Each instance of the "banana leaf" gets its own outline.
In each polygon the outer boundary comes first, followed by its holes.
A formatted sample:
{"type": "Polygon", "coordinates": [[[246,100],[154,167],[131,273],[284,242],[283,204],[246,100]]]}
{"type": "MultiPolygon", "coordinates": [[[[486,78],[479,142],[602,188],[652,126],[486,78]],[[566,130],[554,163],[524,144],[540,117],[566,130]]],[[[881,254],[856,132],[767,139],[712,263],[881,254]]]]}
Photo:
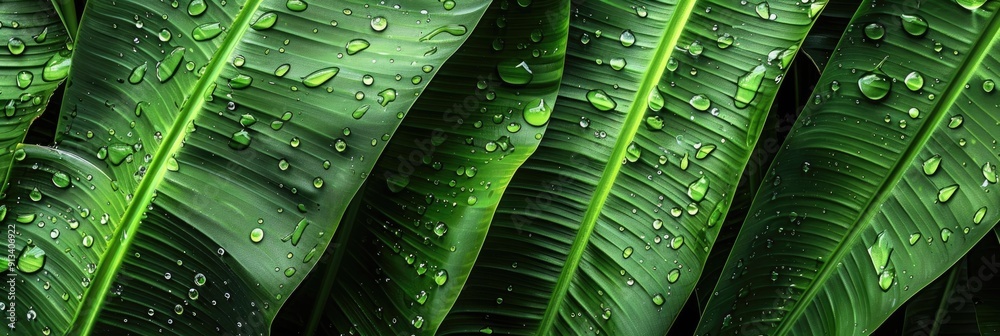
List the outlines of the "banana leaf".
{"type": "Polygon", "coordinates": [[[16,298],[8,305],[17,318],[12,323],[18,334],[265,334],[280,307],[330,243],[349,201],[359,188],[402,118],[442,63],[466,40],[468,26],[480,19],[486,4],[425,1],[394,5],[350,1],[338,2],[268,0],[204,1],[91,0],[83,15],[74,57],[77,66],[71,72],[61,112],[57,147],[21,146],[14,152],[15,163],[0,216],[14,233],[13,252],[18,257],[6,275],[15,282],[16,298]]]}
{"type": "Polygon", "coordinates": [[[897,308],[947,270],[992,229],[999,217],[994,134],[1000,134],[994,86],[1000,64],[996,42],[1000,33],[999,3],[975,1],[913,3],[904,1],[863,1],[813,95],[818,97],[803,112],[770,169],[763,188],[757,196],[697,331],[714,335],[747,334],[869,334],[897,308]]]}
{"type": "Polygon", "coordinates": [[[563,70],[568,33],[569,0],[537,0],[529,3],[493,2],[479,25],[462,48],[448,61],[409,113],[376,165],[355,215],[346,219],[354,234],[335,250],[329,276],[322,288],[331,288],[331,295],[313,309],[313,325],[324,326],[319,334],[361,333],[374,335],[433,334],[448,313],[465,284],[499,202],[515,170],[535,151],[550,117],[563,70]]]}
{"type": "Polygon", "coordinates": [[[0,118],[0,193],[4,189],[16,146],[24,140],[29,126],[46,108],[53,93],[67,75],[70,63],[70,47],[72,43],[53,4],[45,1],[25,0],[13,0],[0,2],[0,41],[6,45],[0,49],[0,103],[3,109],[3,118],[0,118]]]}
{"type": "Polygon", "coordinates": [[[692,292],[749,157],[783,75],[822,4],[775,3],[768,7],[715,1],[637,2],[590,1],[572,4],[566,64],[558,98],[538,149],[515,173],[494,213],[483,247],[461,294],[438,330],[438,334],[601,334],[646,335],[664,334],[692,292]]]}

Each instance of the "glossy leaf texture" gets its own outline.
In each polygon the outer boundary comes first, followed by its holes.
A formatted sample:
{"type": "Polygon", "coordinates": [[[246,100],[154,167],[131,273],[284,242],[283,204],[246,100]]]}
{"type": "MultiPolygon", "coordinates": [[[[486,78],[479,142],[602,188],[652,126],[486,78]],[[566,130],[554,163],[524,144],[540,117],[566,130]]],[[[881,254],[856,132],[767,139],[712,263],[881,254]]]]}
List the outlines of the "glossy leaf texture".
{"type": "Polygon", "coordinates": [[[607,333],[644,335],[665,333],[695,285],[761,127],[783,73],[812,22],[808,4],[774,4],[762,16],[753,6],[710,1],[642,2],[627,5],[617,2],[590,1],[571,5],[569,43],[563,81],[540,147],[518,170],[499,203],[483,247],[462,293],[438,332],[442,334],[576,334],[607,333]]]}
{"type": "Polygon", "coordinates": [[[89,0],[74,57],[79,65],[72,71],[61,114],[57,148],[21,147],[4,204],[4,223],[16,227],[17,273],[7,274],[17,280],[17,333],[94,334],[266,334],[274,315],[328,245],[350,200],[359,188],[402,118],[441,64],[466,40],[467,25],[480,19],[486,4],[446,5],[436,1],[410,2],[404,5],[284,0],[174,1],[129,1],[89,0]],[[367,104],[371,110],[362,118],[355,118],[354,111],[367,104]],[[427,80],[414,84],[408,78],[422,76],[427,80]]]}
{"type": "Polygon", "coordinates": [[[0,118],[0,191],[6,183],[6,179],[15,147],[24,140],[28,127],[45,109],[53,93],[69,72],[71,41],[52,3],[45,1],[17,0],[0,2],[0,43],[5,44],[0,50],[0,107],[2,111],[0,118]]]}
{"type": "Polygon", "coordinates": [[[529,2],[494,1],[467,43],[447,63],[410,112],[383,155],[366,186],[357,214],[351,220],[354,226],[351,237],[335,251],[341,271],[325,285],[333,289],[322,315],[323,334],[357,333],[374,335],[403,334],[433,334],[449,312],[463,287],[481,248],[498,204],[514,172],[536,149],[551,115],[563,70],[568,35],[569,0],[537,0],[529,2]]]}
{"type": "Polygon", "coordinates": [[[869,334],[894,310],[944,272],[991,230],[999,217],[996,167],[998,160],[994,135],[999,133],[993,82],[1000,76],[997,42],[1000,26],[996,3],[923,2],[919,8],[906,1],[865,2],[859,10],[813,94],[820,97],[806,108],[774,162],[750,212],[700,326],[698,334],[869,334]]]}

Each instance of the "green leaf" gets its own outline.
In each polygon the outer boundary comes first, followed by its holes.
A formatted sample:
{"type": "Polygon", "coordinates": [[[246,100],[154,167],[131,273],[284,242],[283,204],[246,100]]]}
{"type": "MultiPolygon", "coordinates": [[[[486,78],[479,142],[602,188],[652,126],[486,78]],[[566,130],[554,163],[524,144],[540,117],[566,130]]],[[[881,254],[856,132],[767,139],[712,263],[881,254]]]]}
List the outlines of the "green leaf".
{"type": "Polygon", "coordinates": [[[341,216],[404,115],[436,70],[466,40],[466,25],[478,21],[487,4],[444,5],[434,0],[397,6],[356,2],[331,3],[273,0],[164,2],[93,0],[87,3],[75,56],[78,66],[72,72],[61,115],[57,149],[25,145],[23,158],[15,165],[5,202],[5,223],[16,227],[15,249],[31,251],[18,259],[17,286],[18,332],[83,335],[131,333],[152,334],[165,330],[184,335],[266,333],[277,310],[315,264],[337,230],[341,216]],[[357,119],[353,112],[363,105],[371,107],[366,115],[357,119]],[[427,80],[417,84],[400,79],[422,76],[427,80]]]}
{"type": "Polygon", "coordinates": [[[0,190],[4,190],[15,147],[24,140],[28,127],[45,109],[53,93],[65,77],[69,70],[69,37],[51,3],[41,1],[13,0],[0,3],[0,42],[6,46],[0,49],[0,108],[2,112],[0,119],[0,190]]]}
{"type": "Polygon", "coordinates": [[[333,288],[326,311],[314,310],[325,319],[321,325],[334,327],[320,334],[338,334],[350,331],[372,335],[433,334],[449,312],[463,287],[479,252],[498,204],[514,172],[536,149],[551,115],[563,70],[568,35],[569,0],[537,0],[532,2],[494,2],[466,44],[443,67],[438,79],[430,85],[413,108],[381,158],[365,188],[365,194],[357,215],[349,220],[354,226],[352,237],[334,252],[345,258],[335,279],[330,278],[325,286],[333,288]],[[398,323],[371,323],[380,319],[398,323]]]}
{"type": "Polygon", "coordinates": [[[64,28],[69,32],[71,32],[71,37],[75,36],[79,29],[79,23],[76,6],[76,0],[51,0],[51,2],[59,16],[64,28]]]}
{"type": "Polygon", "coordinates": [[[975,305],[975,310],[980,336],[993,336],[1000,335],[1000,280],[1000,266],[998,262],[1000,251],[1000,242],[992,235],[987,235],[968,255],[970,265],[968,274],[970,281],[967,293],[972,294],[972,301],[975,305]]]}
{"type": "Polygon", "coordinates": [[[906,308],[903,335],[968,335],[975,334],[979,331],[976,320],[976,309],[972,301],[963,294],[968,293],[968,264],[967,260],[962,260],[942,276],[923,289],[909,301],[906,308]]]}
{"type": "Polygon", "coordinates": [[[760,17],[753,7],[712,1],[681,1],[669,4],[642,3],[633,8],[614,2],[589,1],[571,7],[568,53],[560,93],[539,148],[516,173],[497,208],[485,242],[466,285],[438,332],[442,334],[576,334],[607,333],[644,335],[665,333],[694,287],[760,129],[781,77],[811,22],[809,17],[788,14],[802,9],[796,4],[774,4],[775,20],[760,17]],[[740,23],[740,29],[722,24],[717,32],[710,29],[717,21],[740,23]],[[733,38],[733,44],[718,43],[733,38]],[[767,61],[771,52],[778,58],[767,61]]]}
{"type": "Polygon", "coordinates": [[[1000,78],[997,40],[1000,30],[998,3],[988,3],[973,11],[951,2],[922,3],[918,9],[900,1],[875,2],[865,1],[813,93],[822,99],[806,108],[777,157],[745,223],[697,333],[702,334],[860,334],[873,331],[896,308],[944,272],[990,230],[1000,217],[995,168],[998,158],[992,136],[999,133],[995,92],[983,83],[1000,78]],[[913,71],[921,74],[923,85],[917,85],[913,71]],[[885,31],[863,29],[871,24],[885,31]]]}

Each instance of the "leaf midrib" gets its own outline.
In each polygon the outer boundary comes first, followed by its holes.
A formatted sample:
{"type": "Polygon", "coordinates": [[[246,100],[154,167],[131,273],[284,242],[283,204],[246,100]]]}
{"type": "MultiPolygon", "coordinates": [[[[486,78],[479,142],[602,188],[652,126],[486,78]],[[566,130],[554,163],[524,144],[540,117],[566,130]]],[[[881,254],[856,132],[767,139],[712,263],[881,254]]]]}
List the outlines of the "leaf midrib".
{"type": "Polygon", "coordinates": [[[864,209],[831,255],[818,271],[815,278],[776,329],[775,335],[786,335],[808,308],[813,300],[836,270],[838,265],[850,252],[870,224],[873,217],[877,214],[879,209],[876,205],[883,204],[895,188],[896,184],[901,181],[904,174],[947,115],[947,111],[953,106],[964,89],[964,84],[968,82],[979,67],[993,45],[1000,36],[1000,13],[995,13],[989,23],[976,41],[968,56],[962,63],[952,81],[941,95],[941,104],[935,106],[927,120],[921,126],[910,145],[889,171],[888,175],[877,188],[864,209]]]}
{"type": "Polygon", "coordinates": [[[621,134],[617,140],[585,213],[578,232],[563,267],[538,329],[540,335],[550,334],[561,306],[568,292],[569,288],[597,222],[598,218],[619,174],[627,148],[634,139],[649,104],[645,97],[659,82],[667,66],[668,61],[692,13],[696,0],[679,0],[676,9],[670,18],[664,30],[653,57],[637,91],[622,127],[621,134]]]}
{"type": "Polygon", "coordinates": [[[206,71],[189,91],[187,100],[181,108],[180,112],[163,139],[162,146],[158,148],[146,170],[146,174],[138,186],[130,203],[122,216],[119,226],[112,235],[113,239],[102,257],[90,287],[85,293],[74,316],[69,334],[82,335],[89,335],[93,328],[103,307],[105,299],[123,263],[124,257],[130,246],[156,188],[161,184],[167,170],[167,162],[178,150],[187,134],[187,125],[195,119],[206,101],[205,97],[211,87],[219,77],[229,58],[249,28],[252,15],[256,12],[263,0],[247,0],[238,14],[219,48],[206,66],[206,71]]]}

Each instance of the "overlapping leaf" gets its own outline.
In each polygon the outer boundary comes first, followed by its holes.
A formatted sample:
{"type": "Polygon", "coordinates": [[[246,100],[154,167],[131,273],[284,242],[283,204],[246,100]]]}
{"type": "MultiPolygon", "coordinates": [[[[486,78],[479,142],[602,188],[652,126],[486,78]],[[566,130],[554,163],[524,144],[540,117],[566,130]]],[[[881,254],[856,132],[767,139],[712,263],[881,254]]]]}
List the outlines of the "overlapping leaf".
{"type": "Polygon", "coordinates": [[[6,198],[4,223],[16,227],[15,247],[19,254],[15,267],[17,332],[83,335],[94,333],[266,334],[272,318],[330,241],[347,206],[407,110],[446,58],[464,41],[469,27],[481,17],[485,4],[425,1],[396,5],[342,2],[268,0],[222,1],[129,1],[91,0],[87,5],[74,58],[78,65],[72,72],[61,116],[58,150],[26,145],[14,153],[17,161],[6,198]]]}
{"type": "Polygon", "coordinates": [[[991,230],[998,217],[996,134],[1000,133],[994,80],[1000,78],[997,40],[1000,29],[998,3],[975,1],[913,3],[904,1],[865,2],[857,13],[814,93],[818,98],[806,108],[775,161],[745,223],[699,329],[699,334],[861,334],[871,332],[895,309],[945,271],[991,230]]]}

